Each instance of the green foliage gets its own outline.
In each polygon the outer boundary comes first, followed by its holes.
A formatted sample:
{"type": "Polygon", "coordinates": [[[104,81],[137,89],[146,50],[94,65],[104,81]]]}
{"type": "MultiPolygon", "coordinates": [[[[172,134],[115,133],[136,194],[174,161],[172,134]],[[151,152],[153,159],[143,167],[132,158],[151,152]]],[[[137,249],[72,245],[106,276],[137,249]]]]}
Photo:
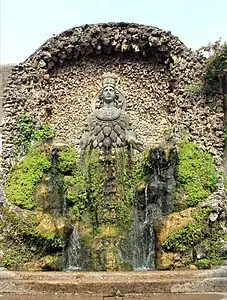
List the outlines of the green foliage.
{"type": "Polygon", "coordinates": [[[58,165],[59,171],[63,174],[72,174],[75,168],[78,168],[79,160],[79,155],[77,151],[73,148],[66,148],[68,149],[64,149],[59,152],[58,165]]]}
{"type": "Polygon", "coordinates": [[[128,160],[127,154],[127,150],[123,149],[119,149],[116,155],[116,172],[117,170],[116,179],[117,199],[114,208],[116,212],[116,224],[118,228],[121,233],[128,231],[130,227],[132,222],[133,210],[133,203],[135,196],[136,178],[140,177],[138,162],[134,161],[132,162],[128,160]]]}
{"type": "Polygon", "coordinates": [[[37,185],[41,180],[44,173],[48,171],[51,165],[50,161],[46,155],[39,149],[31,148],[28,154],[24,158],[23,160],[18,163],[12,168],[10,173],[7,178],[6,186],[5,190],[7,197],[10,202],[15,204],[23,208],[29,209],[33,209],[36,205],[34,197],[35,190],[37,185]]]}
{"type": "Polygon", "coordinates": [[[87,199],[87,188],[86,177],[81,164],[78,152],[73,148],[62,149],[59,153],[58,164],[59,171],[63,176],[63,187],[65,194],[66,200],[70,209],[70,215],[77,218],[81,218],[82,214],[86,207],[87,199]]]}
{"type": "Polygon", "coordinates": [[[195,93],[196,94],[200,93],[202,89],[202,85],[201,84],[197,84],[193,83],[195,84],[189,84],[185,85],[184,91],[188,93],[193,94],[195,93]]]}
{"type": "Polygon", "coordinates": [[[198,225],[194,223],[186,226],[182,229],[178,231],[172,231],[169,235],[168,237],[162,245],[163,250],[170,250],[175,252],[179,251],[182,252],[186,251],[192,246],[196,245],[203,237],[203,235],[202,228],[198,227],[198,225]]]}
{"type": "Polygon", "coordinates": [[[186,139],[185,139],[178,144],[179,161],[178,176],[178,180],[181,186],[183,186],[185,193],[187,197],[187,202],[189,206],[195,206],[209,195],[210,191],[214,191],[217,181],[217,174],[215,170],[215,163],[213,157],[209,153],[198,150],[195,143],[190,142],[186,139]]]}
{"type": "Polygon", "coordinates": [[[3,218],[2,220],[5,228],[7,228],[7,234],[4,235],[5,252],[3,258],[3,265],[8,268],[17,269],[23,264],[32,260],[36,260],[46,255],[62,251],[63,244],[62,239],[59,235],[44,233],[38,231],[37,228],[39,221],[36,214],[31,212],[12,211],[6,206],[1,209],[1,211],[3,218]]]}
{"type": "Polygon", "coordinates": [[[185,191],[188,197],[187,204],[188,202],[188,206],[195,206],[202,200],[208,197],[210,193],[209,192],[209,191],[204,189],[200,182],[195,180],[192,180],[185,184],[185,191]]]}
{"type": "Polygon", "coordinates": [[[196,261],[195,265],[200,269],[209,269],[213,266],[220,265],[223,263],[223,259],[222,259],[219,257],[216,257],[212,258],[206,258],[200,259],[197,261],[196,261]]]}
{"type": "Polygon", "coordinates": [[[200,208],[193,214],[194,221],[190,224],[179,230],[172,230],[167,237],[167,238],[161,246],[164,251],[180,252],[183,256],[189,253],[195,254],[190,258],[189,264],[192,263],[196,264],[200,268],[208,268],[213,265],[217,265],[222,263],[222,261],[226,259],[226,255],[221,254],[220,251],[221,245],[223,240],[227,240],[227,235],[222,229],[224,225],[219,220],[214,223],[209,222],[209,216],[211,212],[211,208],[200,208]],[[197,247],[202,248],[204,252],[202,258],[197,260],[197,247]]]}
{"type": "Polygon", "coordinates": [[[225,43],[222,44],[220,40],[214,44],[210,44],[206,47],[202,48],[203,52],[208,52],[210,56],[207,60],[207,65],[205,73],[204,78],[207,83],[211,84],[215,82],[227,74],[227,44],[225,43]]]}
{"type": "Polygon", "coordinates": [[[224,141],[227,146],[227,125],[225,125],[224,130],[224,141]]]}
{"type": "Polygon", "coordinates": [[[99,225],[103,223],[103,212],[105,203],[104,198],[104,190],[105,188],[104,183],[106,179],[107,175],[103,171],[100,155],[98,151],[92,151],[92,153],[86,153],[84,170],[84,174],[86,174],[86,179],[88,190],[87,198],[88,204],[88,209],[92,222],[94,230],[96,230],[99,225]]]}
{"type": "Polygon", "coordinates": [[[194,213],[193,217],[195,221],[200,227],[206,224],[207,222],[208,224],[208,217],[212,210],[212,209],[208,207],[208,208],[199,209],[194,213]]]}
{"type": "Polygon", "coordinates": [[[54,137],[55,133],[53,129],[50,125],[46,124],[41,124],[39,127],[34,117],[27,115],[20,115],[17,120],[18,124],[18,130],[17,145],[19,152],[27,152],[31,146],[32,142],[44,142],[54,137]]]}
{"type": "Polygon", "coordinates": [[[209,259],[206,258],[198,260],[196,264],[199,269],[209,269],[211,267],[212,263],[213,262],[209,259]]]}
{"type": "Polygon", "coordinates": [[[48,124],[43,124],[34,130],[32,137],[32,140],[35,141],[40,142],[44,142],[48,140],[53,138],[55,136],[55,132],[52,127],[48,124]]]}

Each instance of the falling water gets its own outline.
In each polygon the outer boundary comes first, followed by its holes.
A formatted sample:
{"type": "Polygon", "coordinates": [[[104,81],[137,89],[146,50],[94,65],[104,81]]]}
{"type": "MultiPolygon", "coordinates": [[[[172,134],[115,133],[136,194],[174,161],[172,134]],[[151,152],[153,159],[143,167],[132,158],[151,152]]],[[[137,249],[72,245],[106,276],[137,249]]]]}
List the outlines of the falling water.
{"type": "Polygon", "coordinates": [[[76,227],[74,227],[65,247],[63,255],[64,257],[64,266],[67,271],[74,271],[79,270],[81,269],[79,265],[80,251],[81,247],[80,246],[78,233],[76,227]]]}
{"type": "Polygon", "coordinates": [[[135,204],[133,222],[130,232],[126,239],[123,242],[121,248],[120,258],[130,264],[134,270],[153,269],[155,268],[155,239],[154,220],[158,217],[165,215],[172,209],[172,205],[173,193],[176,182],[174,177],[177,160],[176,152],[174,149],[170,151],[170,160],[166,160],[164,151],[161,149],[154,149],[150,154],[150,163],[152,166],[152,170],[147,180],[147,182],[144,188],[143,194],[136,195],[135,200],[135,204]]]}
{"type": "MultiPolygon", "coordinates": [[[[68,271],[75,271],[80,269],[79,265],[80,247],[79,238],[77,230],[75,226],[74,226],[72,231],[69,237],[65,243],[63,247],[63,261],[64,269],[68,271]]],[[[67,216],[68,211],[67,206],[67,202],[66,193],[64,193],[63,199],[63,203],[62,212],[63,216],[67,216]]]]}
{"type": "Polygon", "coordinates": [[[149,221],[148,220],[148,184],[146,184],[145,189],[145,222],[149,221]]]}
{"type": "Polygon", "coordinates": [[[141,207],[136,207],[135,209],[132,227],[129,234],[127,239],[124,242],[122,246],[120,256],[122,260],[127,261],[131,265],[134,270],[154,269],[155,242],[154,233],[153,222],[150,216],[149,208],[148,203],[148,185],[146,185],[144,192],[145,207],[139,208],[141,207]]]}
{"type": "Polygon", "coordinates": [[[63,213],[62,211],[63,216],[67,216],[67,205],[66,192],[64,192],[63,199],[63,213]]]}

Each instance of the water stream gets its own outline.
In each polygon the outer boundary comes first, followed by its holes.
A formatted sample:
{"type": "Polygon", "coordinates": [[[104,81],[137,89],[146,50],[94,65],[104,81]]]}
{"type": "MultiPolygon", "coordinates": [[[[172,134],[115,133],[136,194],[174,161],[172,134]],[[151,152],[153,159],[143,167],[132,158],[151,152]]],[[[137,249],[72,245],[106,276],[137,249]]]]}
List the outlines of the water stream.
{"type": "Polygon", "coordinates": [[[81,269],[79,264],[80,252],[81,247],[80,246],[78,233],[76,227],[74,227],[70,236],[65,246],[63,251],[64,265],[64,269],[67,271],[77,271],[81,269]]]}

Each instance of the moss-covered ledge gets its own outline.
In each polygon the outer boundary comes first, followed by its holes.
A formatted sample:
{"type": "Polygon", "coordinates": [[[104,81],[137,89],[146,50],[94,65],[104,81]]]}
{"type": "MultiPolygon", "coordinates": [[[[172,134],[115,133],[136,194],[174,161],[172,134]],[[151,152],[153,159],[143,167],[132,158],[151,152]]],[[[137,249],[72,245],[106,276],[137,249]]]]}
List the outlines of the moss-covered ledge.
{"type": "Polygon", "coordinates": [[[34,261],[45,261],[45,257],[49,256],[48,267],[43,263],[41,269],[51,268],[60,271],[62,267],[62,253],[64,237],[71,229],[69,222],[66,218],[59,218],[57,219],[50,215],[44,214],[40,212],[33,212],[23,209],[23,210],[13,206],[3,205],[0,211],[2,218],[4,231],[2,229],[4,252],[1,263],[0,264],[10,269],[25,269],[25,264],[34,261]],[[50,258],[52,256],[54,265],[51,267],[50,258]],[[56,263],[58,261],[58,266],[56,263]]]}

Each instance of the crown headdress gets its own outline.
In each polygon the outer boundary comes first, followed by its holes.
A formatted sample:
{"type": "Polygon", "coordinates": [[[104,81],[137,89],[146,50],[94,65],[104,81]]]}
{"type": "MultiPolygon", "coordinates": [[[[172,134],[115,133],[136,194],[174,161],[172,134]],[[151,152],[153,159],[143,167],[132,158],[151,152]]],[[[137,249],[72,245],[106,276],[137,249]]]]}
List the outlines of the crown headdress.
{"type": "Polygon", "coordinates": [[[103,73],[102,80],[102,88],[104,88],[106,86],[111,86],[116,87],[117,81],[117,76],[115,74],[111,73],[105,73],[104,75],[103,73]]]}

